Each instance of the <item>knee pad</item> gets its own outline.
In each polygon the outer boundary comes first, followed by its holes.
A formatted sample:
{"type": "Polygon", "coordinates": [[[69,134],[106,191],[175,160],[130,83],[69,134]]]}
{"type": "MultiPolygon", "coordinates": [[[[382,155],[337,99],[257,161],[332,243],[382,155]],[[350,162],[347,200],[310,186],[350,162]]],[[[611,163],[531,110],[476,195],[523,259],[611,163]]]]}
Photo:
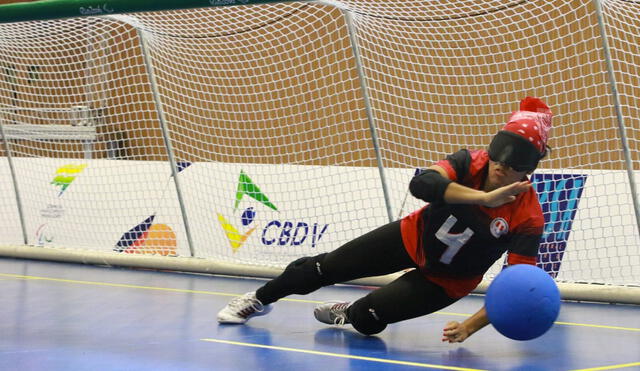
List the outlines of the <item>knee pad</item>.
{"type": "Polygon", "coordinates": [[[295,294],[308,294],[318,289],[323,286],[330,284],[327,279],[323,276],[322,267],[322,262],[326,254],[322,254],[312,257],[305,257],[295,260],[287,266],[281,276],[296,286],[296,290],[295,294]]]}
{"type": "Polygon", "coordinates": [[[387,324],[380,319],[371,304],[369,296],[366,296],[356,301],[349,307],[347,315],[348,319],[354,328],[359,332],[365,335],[373,335],[382,331],[386,328],[387,324]]]}

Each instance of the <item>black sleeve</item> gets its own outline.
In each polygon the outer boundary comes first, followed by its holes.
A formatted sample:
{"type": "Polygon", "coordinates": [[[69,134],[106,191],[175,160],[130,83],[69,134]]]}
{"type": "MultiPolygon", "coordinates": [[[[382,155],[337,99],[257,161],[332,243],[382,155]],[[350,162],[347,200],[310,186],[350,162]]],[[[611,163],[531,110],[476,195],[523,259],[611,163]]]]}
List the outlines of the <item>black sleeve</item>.
{"type": "MultiPolygon", "coordinates": [[[[439,202],[443,201],[444,194],[448,185],[453,181],[441,175],[437,171],[430,169],[422,170],[422,171],[412,178],[409,187],[411,194],[415,197],[423,200],[427,202],[439,202]]],[[[458,179],[465,176],[468,171],[472,157],[466,149],[447,156],[446,159],[454,170],[458,179]]]]}
{"type": "Polygon", "coordinates": [[[448,186],[453,181],[442,176],[437,170],[428,169],[413,177],[410,183],[409,188],[412,195],[417,198],[427,202],[440,202],[444,200],[444,194],[448,186]]]}
{"type": "Polygon", "coordinates": [[[540,243],[541,239],[541,234],[514,234],[510,241],[510,246],[508,250],[509,252],[525,256],[537,256],[540,243]]]}

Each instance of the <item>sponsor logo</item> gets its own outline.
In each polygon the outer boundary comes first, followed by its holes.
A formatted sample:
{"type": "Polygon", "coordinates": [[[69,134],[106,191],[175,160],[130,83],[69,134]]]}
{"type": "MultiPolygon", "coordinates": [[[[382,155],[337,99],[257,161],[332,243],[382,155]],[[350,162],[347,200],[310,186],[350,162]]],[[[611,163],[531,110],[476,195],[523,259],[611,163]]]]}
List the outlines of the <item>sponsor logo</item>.
{"type": "MultiPolygon", "coordinates": [[[[264,225],[261,230],[261,237],[259,241],[263,246],[298,246],[308,244],[314,249],[330,225],[315,222],[284,220],[273,218],[264,225]]],[[[245,209],[240,216],[240,224],[236,226],[232,223],[221,213],[217,213],[217,218],[234,252],[244,245],[251,235],[262,227],[256,221],[257,209],[252,206],[245,209]]],[[[263,212],[279,212],[278,208],[248,175],[241,170],[238,181],[233,211],[238,212],[241,201],[247,196],[262,205],[263,212]]]]}
{"type": "MultiPolygon", "coordinates": [[[[79,174],[87,167],[87,164],[65,164],[57,169],[53,178],[49,183],[56,188],[57,194],[52,201],[40,210],[40,216],[45,219],[51,219],[51,223],[56,219],[61,219],[65,214],[65,209],[62,204],[62,197],[65,192],[74,181],[79,174]]],[[[43,246],[52,243],[54,239],[54,235],[55,228],[49,225],[49,221],[39,225],[35,232],[36,245],[43,246]]]]}
{"type": "Polygon", "coordinates": [[[80,7],[79,9],[79,13],[83,15],[90,15],[105,14],[109,14],[114,12],[114,9],[110,8],[109,7],[107,3],[106,3],[101,6],[94,6],[80,7]]]}
{"type": "Polygon", "coordinates": [[[116,244],[113,250],[119,252],[138,254],[146,254],[166,256],[177,256],[177,242],[176,235],[169,225],[158,223],[154,224],[155,215],[152,215],[125,233],[116,244]]]}
{"type": "Polygon", "coordinates": [[[246,4],[250,1],[248,0],[209,0],[210,5],[214,6],[229,5],[233,5],[237,4],[241,5],[246,4]]]}
{"type": "MultiPolygon", "coordinates": [[[[123,234],[113,249],[116,252],[139,254],[145,254],[167,256],[177,256],[177,238],[175,233],[169,225],[158,223],[154,223],[156,216],[156,212],[144,220],[133,227],[123,234]]],[[[176,169],[178,173],[183,171],[191,166],[192,162],[182,161],[176,162],[176,169]]]]}
{"type": "Polygon", "coordinates": [[[54,178],[50,183],[57,187],[60,187],[60,191],[58,195],[60,197],[66,190],[76,178],[87,166],[87,164],[82,164],[78,165],[72,164],[68,164],[62,166],[56,170],[54,178]]]}

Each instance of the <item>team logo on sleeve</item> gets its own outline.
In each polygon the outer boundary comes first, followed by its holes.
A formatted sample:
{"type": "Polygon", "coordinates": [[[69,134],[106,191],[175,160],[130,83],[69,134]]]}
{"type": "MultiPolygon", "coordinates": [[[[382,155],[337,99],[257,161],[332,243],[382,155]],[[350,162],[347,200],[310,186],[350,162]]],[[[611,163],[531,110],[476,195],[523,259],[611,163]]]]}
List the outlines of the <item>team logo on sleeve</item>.
{"type": "Polygon", "coordinates": [[[490,224],[490,231],[492,235],[496,238],[500,238],[503,235],[507,234],[509,230],[509,226],[507,222],[504,218],[499,217],[492,220],[490,224]]]}

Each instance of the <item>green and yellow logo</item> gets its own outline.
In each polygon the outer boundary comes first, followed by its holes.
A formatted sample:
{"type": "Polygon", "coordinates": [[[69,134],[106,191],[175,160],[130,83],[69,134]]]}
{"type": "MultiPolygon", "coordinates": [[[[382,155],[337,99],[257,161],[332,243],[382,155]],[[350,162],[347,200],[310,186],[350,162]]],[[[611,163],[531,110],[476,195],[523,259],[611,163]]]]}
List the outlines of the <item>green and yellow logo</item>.
{"type": "Polygon", "coordinates": [[[59,187],[60,187],[60,192],[57,196],[61,196],[65,191],[82,171],[87,167],[87,164],[76,165],[74,164],[68,164],[64,165],[57,169],[54,179],[49,183],[59,187]]]}
{"type": "MultiPolygon", "coordinates": [[[[274,211],[278,211],[277,208],[245,172],[241,170],[239,177],[235,198],[234,211],[237,211],[240,203],[244,196],[248,196],[274,211]]],[[[255,230],[259,226],[255,225],[245,232],[243,234],[222,215],[218,213],[218,219],[232,248],[234,253],[244,244],[247,239],[255,230]]],[[[241,216],[241,222],[243,226],[248,227],[252,224],[255,218],[255,211],[253,207],[246,208],[241,216]]]]}

